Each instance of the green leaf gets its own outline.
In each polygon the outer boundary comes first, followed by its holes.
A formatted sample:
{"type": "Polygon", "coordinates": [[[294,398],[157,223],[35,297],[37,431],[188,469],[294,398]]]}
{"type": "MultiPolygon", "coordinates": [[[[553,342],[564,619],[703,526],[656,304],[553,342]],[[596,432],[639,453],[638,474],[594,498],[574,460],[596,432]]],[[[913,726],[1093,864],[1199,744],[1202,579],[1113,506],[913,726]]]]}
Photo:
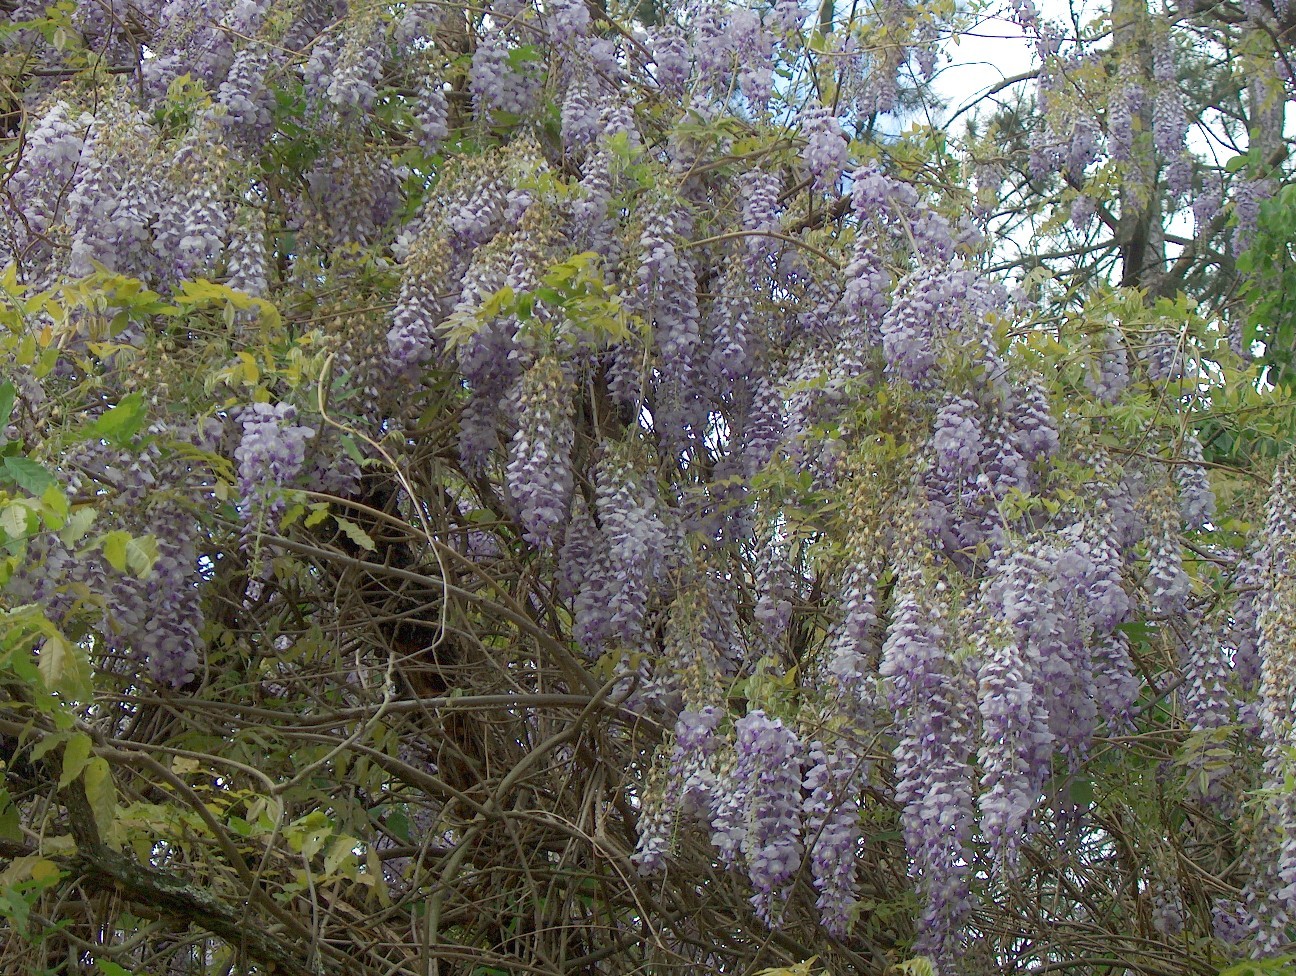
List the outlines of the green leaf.
{"type": "Polygon", "coordinates": [[[32,495],[39,497],[48,489],[57,485],[56,479],[38,463],[25,457],[4,457],[2,464],[4,480],[11,481],[17,484],[32,495]]]}
{"type": "Polygon", "coordinates": [[[135,973],[111,961],[102,959],[97,959],[95,963],[97,969],[102,976],[135,976],[135,973]]]}
{"type": "Polygon", "coordinates": [[[366,460],[353,438],[349,435],[343,435],[340,439],[341,444],[348,457],[359,466],[363,466],[366,460]]]}
{"type": "Polygon", "coordinates": [[[13,804],[7,790],[0,789],[0,839],[12,841],[20,841],[23,837],[20,824],[19,812],[17,806],[13,804]]]}
{"type": "Polygon", "coordinates": [[[1082,809],[1086,809],[1093,803],[1094,792],[1093,781],[1087,778],[1077,778],[1070,783],[1070,797],[1073,803],[1082,809]]]}
{"type": "Polygon", "coordinates": [[[123,397],[120,402],[100,417],[85,431],[86,439],[103,439],[115,444],[122,444],[141,429],[147,417],[147,406],[142,395],[138,393],[131,393],[123,397]]]}
{"type": "Polygon", "coordinates": [[[0,385],[0,426],[7,425],[11,416],[16,397],[16,393],[14,385],[7,381],[0,385]]]}
{"type": "Polygon", "coordinates": [[[385,827],[399,840],[405,843],[410,843],[412,837],[410,820],[403,809],[397,808],[390,812],[384,822],[385,827]]]}
{"type": "Polygon", "coordinates": [[[1296,956],[1288,955],[1283,955],[1264,959],[1245,960],[1230,966],[1220,971],[1220,976],[1284,976],[1291,973],[1291,963],[1296,960],[1296,956]]]}
{"type": "Polygon", "coordinates": [[[58,783],[58,788],[62,789],[72,782],[82,773],[91,757],[92,743],[89,737],[82,733],[75,733],[68,742],[64,750],[62,771],[58,783]]]}
{"type": "Polygon", "coordinates": [[[365,551],[374,551],[376,547],[374,541],[360,526],[349,520],[335,515],[334,520],[343,533],[355,544],[365,551]]]}

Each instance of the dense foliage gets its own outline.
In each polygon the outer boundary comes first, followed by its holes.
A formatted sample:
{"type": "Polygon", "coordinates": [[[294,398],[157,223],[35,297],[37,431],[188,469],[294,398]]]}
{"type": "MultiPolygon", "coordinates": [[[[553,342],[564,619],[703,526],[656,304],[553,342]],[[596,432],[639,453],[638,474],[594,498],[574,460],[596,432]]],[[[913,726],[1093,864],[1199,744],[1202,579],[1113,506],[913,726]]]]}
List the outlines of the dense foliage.
{"type": "Polygon", "coordinates": [[[0,972],[56,974],[619,974],[641,972],[1214,974],[1242,960],[1277,974],[1296,940],[1296,473],[1290,470],[1295,207],[1283,110],[1296,96],[1296,9],[1283,0],[1073,8],[1065,21],[1020,0],[1002,9],[929,0],[588,3],[584,0],[499,0],[483,7],[416,0],[6,0],[0,34],[0,362],[0,758],[0,915],[8,926],[0,972]],[[941,106],[939,79],[961,35],[1008,31],[1028,49],[1031,68],[958,105],[941,106]]]}

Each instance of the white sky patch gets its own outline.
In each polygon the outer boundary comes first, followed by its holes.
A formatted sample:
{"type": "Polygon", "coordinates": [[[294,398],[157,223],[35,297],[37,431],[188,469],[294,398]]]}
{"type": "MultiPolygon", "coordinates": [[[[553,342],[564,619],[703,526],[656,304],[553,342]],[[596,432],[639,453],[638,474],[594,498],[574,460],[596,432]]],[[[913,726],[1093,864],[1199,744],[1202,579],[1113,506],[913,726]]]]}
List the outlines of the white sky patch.
{"type": "Polygon", "coordinates": [[[969,33],[960,35],[946,47],[951,61],[942,67],[934,80],[934,88],[946,104],[945,118],[966,114],[970,107],[1007,79],[1027,72],[1039,64],[1034,58],[1033,43],[1017,25],[1006,19],[990,18],[981,22],[969,33]]]}

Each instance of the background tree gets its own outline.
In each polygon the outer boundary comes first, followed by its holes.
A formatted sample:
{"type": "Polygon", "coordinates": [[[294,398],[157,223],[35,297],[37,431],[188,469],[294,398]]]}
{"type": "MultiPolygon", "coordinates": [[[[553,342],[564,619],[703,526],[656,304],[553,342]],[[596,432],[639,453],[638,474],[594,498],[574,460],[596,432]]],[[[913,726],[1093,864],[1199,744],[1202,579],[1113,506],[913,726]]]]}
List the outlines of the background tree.
{"type": "Polygon", "coordinates": [[[0,811],[3,972],[463,974],[665,971],[1215,973],[1243,958],[1276,973],[1288,964],[1296,871],[1292,477],[1287,468],[1290,176],[1282,112],[1293,93],[1293,10],[1262,2],[1162,9],[1125,1],[1051,21],[1025,0],[1002,12],[937,3],[600,5],[574,0],[454,4],[239,0],[23,2],[0,29],[5,106],[0,484],[0,733],[7,748],[0,811]],[[952,38],[1003,14],[1034,48],[1034,68],[942,119],[931,92],[952,38]]]}

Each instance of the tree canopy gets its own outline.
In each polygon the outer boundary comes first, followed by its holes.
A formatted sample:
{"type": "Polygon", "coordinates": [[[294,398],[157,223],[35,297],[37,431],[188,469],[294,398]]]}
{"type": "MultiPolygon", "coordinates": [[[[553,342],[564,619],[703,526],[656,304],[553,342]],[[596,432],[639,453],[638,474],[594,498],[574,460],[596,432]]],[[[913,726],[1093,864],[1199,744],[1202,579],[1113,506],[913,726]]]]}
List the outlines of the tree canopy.
{"type": "Polygon", "coordinates": [[[1032,1],[489,0],[482,6],[420,0],[3,0],[0,33],[0,843],[0,972],[116,976],[622,976],[629,973],[1234,975],[1290,973],[1296,930],[1296,477],[1286,457],[1296,429],[1296,192],[1285,112],[1296,96],[1296,9],[1286,0],[1119,0],[1039,10],[1032,1]],[[971,36],[1016,36],[1029,68],[953,98],[942,78],[971,36]]]}

